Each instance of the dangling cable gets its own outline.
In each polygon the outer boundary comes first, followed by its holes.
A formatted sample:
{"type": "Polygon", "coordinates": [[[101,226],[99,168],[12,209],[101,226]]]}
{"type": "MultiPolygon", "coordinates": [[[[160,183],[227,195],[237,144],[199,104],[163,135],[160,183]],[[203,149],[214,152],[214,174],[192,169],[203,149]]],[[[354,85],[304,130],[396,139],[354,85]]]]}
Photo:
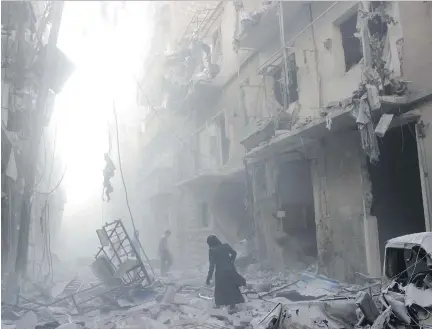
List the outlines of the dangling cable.
{"type": "MultiPolygon", "coordinates": [[[[126,185],[123,173],[121,161],[121,157],[119,139],[118,123],[116,110],[114,100],[113,101],[113,110],[115,122],[116,134],[117,151],[118,155],[118,159],[120,174],[122,181],[122,182],[124,189],[126,201],[127,206],[132,224],[134,232],[134,237],[137,236],[137,231],[133,217],[129,202],[128,194],[126,185]]],[[[150,261],[144,249],[143,248],[139,238],[137,238],[140,248],[142,251],[146,259],[154,277],[156,277],[155,273],[150,263],[150,261]]]]}

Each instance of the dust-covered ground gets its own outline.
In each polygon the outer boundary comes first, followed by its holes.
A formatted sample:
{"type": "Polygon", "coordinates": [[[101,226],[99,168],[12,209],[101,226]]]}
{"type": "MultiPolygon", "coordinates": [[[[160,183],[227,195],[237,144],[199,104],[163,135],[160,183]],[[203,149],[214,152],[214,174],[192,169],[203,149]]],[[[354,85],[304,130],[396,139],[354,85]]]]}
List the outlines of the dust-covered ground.
{"type": "Polygon", "coordinates": [[[129,329],[148,328],[164,329],[177,327],[194,328],[202,327],[211,328],[237,328],[256,327],[265,316],[280,303],[286,305],[292,303],[318,300],[333,300],[352,296],[360,287],[340,283],[315,274],[314,268],[299,272],[288,271],[277,273],[264,268],[258,264],[253,264],[238,270],[247,279],[247,287],[241,288],[246,303],[236,305],[236,309],[218,308],[214,307],[213,292],[214,287],[205,285],[208,267],[205,263],[200,267],[185,271],[173,270],[165,277],[158,276],[155,268],[155,281],[150,285],[136,284],[130,287],[121,287],[113,291],[105,285],[101,285],[88,266],[77,263],[58,272],[53,284],[27,282],[19,294],[23,297],[18,302],[18,306],[3,305],[2,320],[2,329],[54,329],[67,326],[67,329],[94,328],[110,329],[119,328],[129,329]]]}

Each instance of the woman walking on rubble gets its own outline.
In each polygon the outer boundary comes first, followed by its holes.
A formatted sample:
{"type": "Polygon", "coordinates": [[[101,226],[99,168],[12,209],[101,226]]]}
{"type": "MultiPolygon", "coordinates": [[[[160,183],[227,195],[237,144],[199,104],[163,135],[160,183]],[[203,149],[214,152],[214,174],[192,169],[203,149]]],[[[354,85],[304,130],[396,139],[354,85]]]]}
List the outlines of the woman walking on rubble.
{"type": "Polygon", "coordinates": [[[246,285],[246,280],[238,273],[234,264],[237,254],[228,243],[223,244],[216,236],[212,235],[207,238],[207,243],[209,247],[209,270],[206,282],[209,285],[215,270],[215,288],[214,293],[216,306],[229,306],[232,308],[237,304],[245,302],[239,288],[246,285]]]}

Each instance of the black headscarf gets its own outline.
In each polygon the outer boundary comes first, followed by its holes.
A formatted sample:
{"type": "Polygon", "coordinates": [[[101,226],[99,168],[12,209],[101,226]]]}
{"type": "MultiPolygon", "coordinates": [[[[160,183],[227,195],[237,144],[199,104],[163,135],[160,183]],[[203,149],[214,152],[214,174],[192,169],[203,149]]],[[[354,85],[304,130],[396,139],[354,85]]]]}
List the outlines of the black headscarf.
{"type": "Polygon", "coordinates": [[[209,235],[207,239],[207,243],[210,248],[221,244],[221,241],[214,235],[209,235]]]}

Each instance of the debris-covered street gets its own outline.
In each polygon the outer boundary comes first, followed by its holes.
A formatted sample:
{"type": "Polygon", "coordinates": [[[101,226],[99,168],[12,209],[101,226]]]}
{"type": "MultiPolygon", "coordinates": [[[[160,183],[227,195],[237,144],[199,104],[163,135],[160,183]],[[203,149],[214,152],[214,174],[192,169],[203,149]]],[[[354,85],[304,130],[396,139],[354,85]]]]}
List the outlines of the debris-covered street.
{"type": "Polygon", "coordinates": [[[432,1],[304,1],[216,0],[175,1],[2,1],[1,168],[1,329],[376,329],[432,329],[432,109],[432,1]]]}
{"type": "MultiPolygon", "coordinates": [[[[49,285],[28,282],[24,284],[16,304],[2,304],[2,327],[11,329],[102,328],[235,328],[304,327],[351,328],[382,328],[405,325],[430,326],[429,315],[432,308],[432,262],[431,251],[432,232],[392,239],[387,243],[385,277],[374,279],[358,272],[358,284],[347,284],[332,280],[316,273],[316,268],[298,272],[288,270],[278,273],[265,268],[259,264],[250,264],[243,268],[247,285],[242,288],[243,302],[232,308],[216,307],[212,286],[203,284],[207,266],[187,271],[174,271],[163,277],[156,276],[153,268],[131,252],[114,265],[109,255],[116,255],[132,246],[132,241],[127,238],[102,245],[93,264],[93,274],[85,267],[76,269],[75,276],[49,285]],[[112,275],[103,271],[105,264],[111,264],[115,271],[112,275]],[[106,255],[99,256],[101,251],[106,255]],[[400,254],[405,261],[401,262],[400,254]]],[[[107,225],[97,233],[119,230],[123,233],[121,221],[117,221],[107,225]]]]}

